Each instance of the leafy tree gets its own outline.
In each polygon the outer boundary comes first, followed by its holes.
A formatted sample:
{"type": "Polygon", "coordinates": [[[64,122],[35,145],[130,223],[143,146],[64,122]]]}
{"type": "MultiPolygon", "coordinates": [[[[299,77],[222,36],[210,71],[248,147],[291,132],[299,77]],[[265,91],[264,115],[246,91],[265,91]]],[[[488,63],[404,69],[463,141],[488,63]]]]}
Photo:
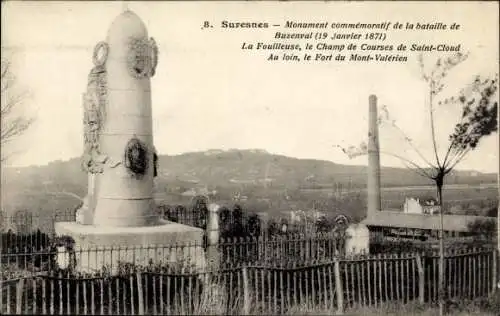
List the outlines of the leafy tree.
{"type": "MultiPolygon", "coordinates": [[[[445,177],[472,151],[476,149],[483,138],[492,134],[497,131],[498,123],[497,113],[498,109],[497,95],[498,87],[498,73],[492,78],[476,76],[469,85],[451,97],[440,99],[445,85],[444,81],[452,69],[466,60],[468,55],[459,52],[446,58],[439,58],[430,71],[426,71],[422,55],[418,58],[422,76],[428,88],[428,111],[430,119],[430,130],[432,146],[433,158],[429,159],[415,146],[413,142],[389,115],[387,108],[383,106],[383,112],[378,122],[382,125],[387,124],[396,130],[412,148],[425,164],[425,167],[412,160],[395,153],[380,151],[380,153],[399,158],[406,166],[420,175],[433,181],[436,187],[436,193],[438,204],[441,208],[440,217],[441,222],[440,233],[439,289],[440,297],[440,315],[443,311],[444,264],[443,217],[443,189],[445,177]],[[437,106],[458,106],[462,113],[448,138],[448,143],[444,155],[440,156],[437,143],[435,113],[437,106]]],[[[353,146],[347,149],[342,149],[351,157],[367,154],[366,144],[357,148],[353,146]]]]}
{"type": "Polygon", "coordinates": [[[271,219],[270,221],[269,219],[267,230],[268,236],[272,236],[276,235],[280,233],[280,225],[275,219],[271,219]]]}
{"type": "Polygon", "coordinates": [[[173,211],[170,215],[171,220],[177,222],[179,222],[179,220],[183,220],[185,217],[186,211],[186,207],[183,205],[179,204],[177,205],[176,205],[173,211]]]}
{"type": "Polygon", "coordinates": [[[231,212],[227,207],[223,206],[222,206],[219,211],[219,222],[220,236],[224,238],[230,237],[231,235],[231,212]]]}
{"type": "Polygon", "coordinates": [[[257,237],[260,236],[261,232],[261,221],[258,215],[256,214],[251,214],[248,218],[246,231],[248,232],[249,236],[253,237],[257,237]]]}
{"type": "Polygon", "coordinates": [[[233,209],[232,216],[232,226],[231,228],[233,237],[243,237],[245,234],[243,221],[244,221],[243,215],[243,211],[240,205],[236,204],[233,209]]]}
{"type": "Polygon", "coordinates": [[[491,207],[487,212],[486,216],[493,217],[498,217],[498,207],[491,207]]]}
{"type": "Polygon", "coordinates": [[[195,196],[192,201],[191,204],[192,217],[192,222],[195,227],[204,228],[206,228],[208,214],[207,199],[205,196],[195,196]]]}
{"type": "Polygon", "coordinates": [[[335,223],[333,219],[332,218],[328,218],[325,216],[321,216],[316,222],[317,231],[320,232],[327,232],[331,231],[335,227],[335,223]]]}

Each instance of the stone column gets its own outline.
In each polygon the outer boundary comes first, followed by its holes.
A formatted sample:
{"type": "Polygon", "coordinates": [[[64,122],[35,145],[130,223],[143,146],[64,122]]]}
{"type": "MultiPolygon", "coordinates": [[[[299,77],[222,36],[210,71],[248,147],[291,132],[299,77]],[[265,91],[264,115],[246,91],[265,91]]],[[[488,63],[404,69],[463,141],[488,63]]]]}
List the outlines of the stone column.
{"type": "Polygon", "coordinates": [[[378,131],[377,98],[375,95],[370,95],[369,100],[369,120],[368,143],[368,167],[367,190],[367,202],[368,206],[367,213],[368,218],[376,216],[378,211],[381,211],[381,202],[380,159],[378,131]]]}
{"type": "Polygon", "coordinates": [[[209,268],[218,268],[220,263],[220,254],[218,249],[220,236],[219,217],[220,206],[212,202],[208,207],[208,218],[206,231],[208,242],[208,246],[206,254],[208,260],[209,268]]]}
{"type": "Polygon", "coordinates": [[[153,195],[154,159],[150,74],[146,73],[150,56],[149,52],[152,48],[146,27],[137,15],[129,10],[119,16],[112,24],[108,31],[106,42],[108,46],[107,60],[105,65],[107,77],[107,103],[105,111],[105,118],[99,138],[101,153],[108,157],[108,161],[117,162],[98,175],[98,189],[94,220],[94,225],[120,227],[137,227],[148,226],[158,222],[158,217],[155,213],[153,195]],[[126,151],[129,146],[142,147],[146,153],[142,160],[146,167],[141,173],[137,173],[127,166],[126,151]]]}
{"type": "Polygon", "coordinates": [[[203,229],[161,220],[154,207],[153,187],[157,158],[153,144],[151,94],[150,78],[154,75],[157,63],[158,50],[154,39],[148,37],[146,26],[136,14],[126,10],[116,18],[109,29],[106,41],[97,43],[93,57],[94,66],[88,76],[87,91],[84,95],[85,153],[83,165],[89,173],[87,197],[76,222],[55,222],[54,227],[56,235],[71,237],[75,246],[75,258],[77,271],[87,272],[99,270],[106,266],[116,269],[120,263],[131,263],[141,266],[145,266],[152,262],[159,265],[171,260],[184,264],[187,269],[194,263],[199,270],[204,269],[205,255],[202,250],[203,229]],[[159,251],[154,245],[162,245],[170,249],[179,249],[179,251],[159,251]],[[109,251],[118,247],[127,247],[128,251],[109,251]],[[187,247],[194,244],[199,247],[187,247]],[[105,247],[105,251],[97,249],[105,247]]]}
{"type": "Polygon", "coordinates": [[[83,223],[81,224],[88,225],[92,225],[94,222],[94,213],[96,202],[96,174],[90,173],[89,171],[88,176],[88,191],[86,199],[87,206],[84,210],[85,214],[84,215],[83,223]]]}

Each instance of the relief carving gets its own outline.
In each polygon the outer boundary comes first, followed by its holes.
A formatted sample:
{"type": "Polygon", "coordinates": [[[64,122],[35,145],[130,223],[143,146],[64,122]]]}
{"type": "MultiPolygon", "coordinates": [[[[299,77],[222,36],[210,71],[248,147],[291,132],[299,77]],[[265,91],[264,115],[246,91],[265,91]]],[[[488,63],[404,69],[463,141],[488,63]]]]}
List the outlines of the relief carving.
{"type": "Polygon", "coordinates": [[[148,40],[134,38],[130,40],[128,58],[127,62],[129,71],[132,76],[138,79],[154,76],[156,68],[158,61],[158,49],[155,41],[152,37],[148,40]]]}
{"type": "Polygon", "coordinates": [[[130,139],[126,146],[125,151],[125,155],[124,159],[126,168],[128,169],[131,174],[138,178],[140,178],[146,174],[149,167],[150,152],[148,149],[146,144],[140,140],[134,137],[135,138],[130,139]]]}
{"type": "MultiPolygon", "coordinates": [[[[108,53],[108,45],[104,42],[100,42],[95,46],[93,57],[94,66],[90,72],[88,78],[87,91],[83,94],[84,117],[84,145],[83,166],[84,170],[90,173],[102,173],[104,170],[104,165],[109,162],[109,158],[105,154],[101,152],[99,144],[99,136],[106,118],[105,110],[107,105],[107,80],[105,65],[108,53]]],[[[111,163],[111,167],[114,167],[120,163],[111,163]]]]}

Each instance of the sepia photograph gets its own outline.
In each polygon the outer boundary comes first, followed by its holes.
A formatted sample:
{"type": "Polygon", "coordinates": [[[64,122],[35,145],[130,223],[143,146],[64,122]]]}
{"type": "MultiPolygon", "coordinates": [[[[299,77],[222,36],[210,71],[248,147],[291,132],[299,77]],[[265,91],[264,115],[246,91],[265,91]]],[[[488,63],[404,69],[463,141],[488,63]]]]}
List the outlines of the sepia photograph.
{"type": "Polygon", "coordinates": [[[499,2],[493,1],[11,1],[2,1],[1,72],[0,315],[380,315],[496,315],[500,314],[499,119],[499,2]]]}

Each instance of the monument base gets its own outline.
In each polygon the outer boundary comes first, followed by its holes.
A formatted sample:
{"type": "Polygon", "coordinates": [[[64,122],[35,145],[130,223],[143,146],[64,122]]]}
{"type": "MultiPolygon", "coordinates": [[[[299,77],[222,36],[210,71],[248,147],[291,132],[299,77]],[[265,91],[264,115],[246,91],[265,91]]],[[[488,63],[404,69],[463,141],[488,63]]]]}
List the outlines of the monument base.
{"type": "Polygon", "coordinates": [[[101,271],[104,267],[115,274],[120,264],[132,264],[143,266],[159,264],[201,270],[205,268],[205,253],[203,249],[203,230],[199,228],[162,220],[158,225],[142,227],[112,227],[106,226],[84,225],[73,222],[61,222],[55,223],[55,232],[57,236],[68,236],[74,240],[74,253],[76,261],[75,271],[86,272],[92,272],[101,271]]]}

